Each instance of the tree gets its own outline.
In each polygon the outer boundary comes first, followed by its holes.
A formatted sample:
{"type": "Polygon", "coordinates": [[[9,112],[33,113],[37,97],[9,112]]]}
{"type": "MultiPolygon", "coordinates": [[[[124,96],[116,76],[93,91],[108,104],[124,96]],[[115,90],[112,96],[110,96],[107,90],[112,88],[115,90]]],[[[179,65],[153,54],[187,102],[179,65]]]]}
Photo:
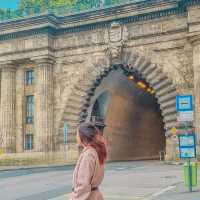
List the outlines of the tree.
{"type": "Polygon", "coordinates": [[[0,21],[6,20],[11,18],[13,13],[12,12],[10,9],[1,9],[0,7],[0,21]]]}
{"type": "Polygon", "coordinates": [[[5,17],[6,11],[5,9],[1,9],[0,7],[0,19],[3,18],[4,15],[5,17]]]}
{"type": "Polygon", "coordinates": [[[18,7],[18,8],[23,10],[27,8],[28,7],[35,7],[39,6],[42,9],[47,7],[52,8],[56,8],[64,6],[71,6],[75,4],[76,2],[76,0],[20,0],[18,7]]]}
{"type": "Polygon", "coordinates": [[[127,2],[127,0],[20,0],[18,6],[17,10],[11,11],[13,10],[7,9],[1,9],[0,7],[0,21],[2,21],[14,18],[19,18],[28,15],[33,15],[37,13],[41,13],[47,10],[47,8],[54,11],[56,14],[60,14],[62,15],[64,13],[78,11],[82,11],[94,8],[99,8],[103,6],[107,6],[114,5],[127,2]]]}
{"type": "Polygon", "coordinates": [[[75,10],[85,10],[93,8],[98,8],[104,5],[107,6],[114,5],[127,2],[127,0],[20,0],[18,7],[18,9],[24,13],[29,14],[31,14],[39,12],[44,11],[48,8],[48,9],[75,10]]]}

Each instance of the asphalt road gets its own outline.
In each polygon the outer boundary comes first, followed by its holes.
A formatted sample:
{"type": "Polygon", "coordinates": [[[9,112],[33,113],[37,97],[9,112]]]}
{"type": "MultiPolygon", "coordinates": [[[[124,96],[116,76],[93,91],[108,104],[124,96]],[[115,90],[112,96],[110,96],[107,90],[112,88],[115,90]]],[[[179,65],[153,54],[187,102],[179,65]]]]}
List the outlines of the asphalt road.
{"type": "MultiPolygon", "coordinates": [[[[119,162],[107,164],[105,178],[101,188],[104,195],[105,200],[183,200],[200,200],[200,188],[199,186],[195,188],[193,193],[189,193],[187,188],[183,184],[183,166],[170,165],[166,165],[157,161],[143,161],[139,162],[119,162]]],[[[0,200],[68,200],[68,195],[71,191],[71,182],[73,170],[73,166],[64,166],[62,167],[58,167],[18,170],[4,171],[0,171],[0,200]]]]}

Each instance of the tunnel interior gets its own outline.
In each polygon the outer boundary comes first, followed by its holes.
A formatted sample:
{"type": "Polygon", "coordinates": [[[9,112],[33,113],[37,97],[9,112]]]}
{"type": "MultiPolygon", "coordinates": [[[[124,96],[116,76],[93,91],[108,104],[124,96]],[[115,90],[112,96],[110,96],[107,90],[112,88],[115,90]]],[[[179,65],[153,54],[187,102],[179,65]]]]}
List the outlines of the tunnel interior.
{"type": "Polygon", "coordinates": [[[165,143],[164,126],[159,106],[155,97],[153,89],[144,82],[146,85],[139,84],[137,74],[130,74],[120,68],[109,73],[109,75],[103,79],[100,85],[96,90],[96,96],[94,96],[94,102],[91,109],[91,117],[97,116],[104,121],[105,126],[103,133],[107,140],[108,150],[108,159],[112,161],[158,159],[159,157],[159,151],[165,150],[165,143]]]}

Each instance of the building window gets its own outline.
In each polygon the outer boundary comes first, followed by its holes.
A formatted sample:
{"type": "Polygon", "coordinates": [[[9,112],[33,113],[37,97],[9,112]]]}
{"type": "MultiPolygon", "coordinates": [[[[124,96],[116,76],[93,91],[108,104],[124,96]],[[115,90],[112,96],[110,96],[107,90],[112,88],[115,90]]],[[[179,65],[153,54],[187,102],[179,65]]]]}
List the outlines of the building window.
{"type": "Polygon", "coordinates": [[[33,148],[33,135],[32,134],[28,134],[26,135],[25,136],[25,150],[32,150],[33,148]]]}
{"type": "Polygon", "coordinates": [[[30,95],[26,97],[26,123],[28,124],[32,124],[33,122],[34,107],[34,96],[32,95],[30,95]]]}
{"type": "Polygon", "coordinates": [[[33,70],[28,70],[30,71],[26,71],[26,83],[27,87],[28,85],[32,85],[33,84],[34,76],[33,70]]]}

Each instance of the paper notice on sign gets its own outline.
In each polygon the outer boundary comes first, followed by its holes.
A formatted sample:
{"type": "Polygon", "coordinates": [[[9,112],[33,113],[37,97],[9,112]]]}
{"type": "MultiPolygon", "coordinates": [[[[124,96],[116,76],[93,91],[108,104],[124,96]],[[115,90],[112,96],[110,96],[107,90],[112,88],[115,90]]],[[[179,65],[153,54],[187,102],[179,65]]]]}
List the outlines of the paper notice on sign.
{"type": "Polygon", "coordinates": [[[183,158],[195,158],[196,157],[195,154],[195,148],[194,147],[190,147],[188,148],[180,148],[180,157],[183,158]]]}
{"type": "Polygon", "coordinates": [[[184,112],[179,112],[178,115],[177,120],[180,122],[192,122],[194,119],[194,112],[192,111],[186,111],[184,112]]]}
{"type": "Polygon", "coordinates": [[[196,145],[195,134],[192,134],[188,135],[179,135],[179,146],[180,158],[195,158],[196,156],[196,145]]]}
{"type": "Polygon", "coordinates": [[[195,146],[195,142],[194,137],[193,135],[188,135],[184,136],[184,135],[180,137],[180,146],[188,147],[195,146]]]}

